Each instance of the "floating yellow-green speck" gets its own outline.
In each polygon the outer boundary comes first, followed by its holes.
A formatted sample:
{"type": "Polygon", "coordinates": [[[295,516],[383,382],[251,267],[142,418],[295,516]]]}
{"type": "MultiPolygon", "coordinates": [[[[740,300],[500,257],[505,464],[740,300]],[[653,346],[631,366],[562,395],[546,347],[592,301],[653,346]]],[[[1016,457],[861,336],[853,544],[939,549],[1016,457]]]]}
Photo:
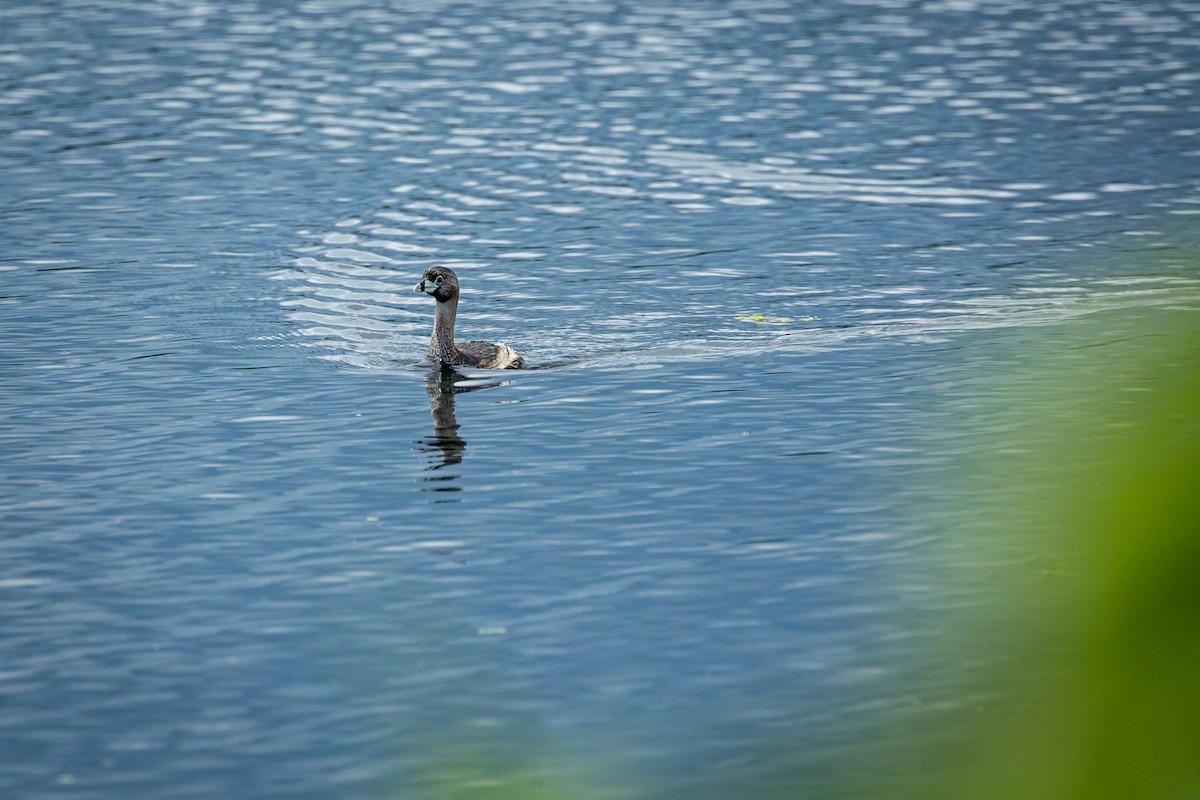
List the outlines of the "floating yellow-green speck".
{"type": "Polygon", "coordinates": [[[774,317],[755,313],[757,314],[739,315],[737,318],[742,321],[752,322],[759,324],[776,324],[789,322],[791,318],[783,317],[774,317]]]}
{"type": "Polygon", "coordinates": [[[507,633],[506,627],[502,626],[485,626],[477,629],[477,633],[482,636],[495,635],[502,635],[507,633]]]}
{"type": "MultiPolygon", "coordinates": [[[[759,324],[781,324],[791,322],[793,318],[785,317],[777,317],[755,313],[738,315],[737,320],[759,324]]],[[[798,321],[805,322],[819,321],[820,317],[811,316],[800,317],[798,321]]]]}

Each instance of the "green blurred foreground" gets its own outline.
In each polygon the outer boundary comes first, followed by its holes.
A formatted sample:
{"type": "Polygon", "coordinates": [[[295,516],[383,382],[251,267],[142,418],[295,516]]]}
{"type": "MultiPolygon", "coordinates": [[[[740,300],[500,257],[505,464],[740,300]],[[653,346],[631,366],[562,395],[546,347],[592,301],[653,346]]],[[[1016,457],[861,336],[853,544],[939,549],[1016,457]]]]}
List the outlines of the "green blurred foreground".
{"type": "MultiPolygon", "coordinates": [[[[957,665],[988,665],[969,687],[948,687],[943,698],[904,715],[879,720],[880,735],[842,763],[825,765],[827,777],[814,783],[811,764],[779,742],[780,752],[762,754],[771,776],[732,775],[712,796],[762,798],[839,798],[1017,800],[1200,800],[1200,312],[1186,310],[1149,310],[1141,320],[1111,312],[1031,333],[1022,350],[998,358],[996,374],[980,378],[981,403],[961,420],[977,452],[954,467],[963,484],[943,491],[930,516],[951,556],[931,559],[954,565],[944,575],[947,597],[970,583],[975,596],[986,598],[956,616],[946,641],[929,651],[929,675],[962,672],[957,665]]],[[[422,779],[430,797],[565,800],[611,796],[604,791],[588,791],[538,754],[489,747],[472,755],[458,743],[434,747],[438,752],[422,779]]],[[[896,686],[897,698],[912,687],[896,686]]]]}
{"type": "Polygon", "coordinates": [[[1003,627],[998,643],[1019,655],[1005,672],[993,677],[997,693],[1022,699],[965,724],[966,746],[928,757],[930,784],[905,796],[960,798],[1051,798],[1065,800],[1200,798],[1200,314],[1190,310],[1154,311],[1136,322],[1108,314],[1075,325],[1070,337],[1080,343],[1066,352],[1033,357],[1020,395],[1036,410],[1020,429],[1017,446],[996,456],[991,473],[997,512],[985,535],[1015,542],[1030,555],[1043,580],[999,593],[1004,602],[983,622],[1003,627]]]}

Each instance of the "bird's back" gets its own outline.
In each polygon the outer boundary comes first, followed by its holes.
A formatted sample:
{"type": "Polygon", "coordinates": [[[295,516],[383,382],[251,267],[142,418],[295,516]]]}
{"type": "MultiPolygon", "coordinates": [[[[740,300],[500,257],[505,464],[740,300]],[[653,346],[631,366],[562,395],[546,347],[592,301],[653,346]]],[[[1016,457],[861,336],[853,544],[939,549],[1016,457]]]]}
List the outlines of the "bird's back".
{"type": "Polygon", "coordinates": [[[469,366],[487,369],[517,369],[524,366],[524,362],[521,356],[514,350],[503,343],[495,344],[484,341],[475,340],[462,343],[456,343],[456,348],[469,366]]]}

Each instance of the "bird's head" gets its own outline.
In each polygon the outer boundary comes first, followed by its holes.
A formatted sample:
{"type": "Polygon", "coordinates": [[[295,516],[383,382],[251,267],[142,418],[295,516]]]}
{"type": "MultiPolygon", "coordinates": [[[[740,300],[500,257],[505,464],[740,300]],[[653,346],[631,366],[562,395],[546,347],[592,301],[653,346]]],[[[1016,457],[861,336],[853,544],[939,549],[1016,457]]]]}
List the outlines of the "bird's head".
{"type": "Polygon", "coordinates": [[[459,283],[456,274],[449,268],[442,266],[434,266],[425,271],[421,280],[414,287],[414,292],[423,292],[433,297],[440,302],[446,301],[458,296],[459,290],[459,283]]]}

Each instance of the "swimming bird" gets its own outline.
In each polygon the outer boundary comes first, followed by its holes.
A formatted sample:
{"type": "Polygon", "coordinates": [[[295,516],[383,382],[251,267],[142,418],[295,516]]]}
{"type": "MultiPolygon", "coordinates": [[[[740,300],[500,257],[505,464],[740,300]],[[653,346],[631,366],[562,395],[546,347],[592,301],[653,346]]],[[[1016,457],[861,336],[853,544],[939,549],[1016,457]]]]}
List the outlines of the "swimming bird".
{"type": "Polygon", "coordinates": [[[436,266],[425,271],[421,281],[416,284],[414,291],[427,293],[436,300],[435,320],[427,356],[429,360],[449,365],[463,365],[487,369],[516,369],[525,366],[522,357],[505,344],[480,341],[470,341],[459,344],[454,342],[454,331],[459,295],[459,283],[457,275],[448,267],[436,266]]]}

